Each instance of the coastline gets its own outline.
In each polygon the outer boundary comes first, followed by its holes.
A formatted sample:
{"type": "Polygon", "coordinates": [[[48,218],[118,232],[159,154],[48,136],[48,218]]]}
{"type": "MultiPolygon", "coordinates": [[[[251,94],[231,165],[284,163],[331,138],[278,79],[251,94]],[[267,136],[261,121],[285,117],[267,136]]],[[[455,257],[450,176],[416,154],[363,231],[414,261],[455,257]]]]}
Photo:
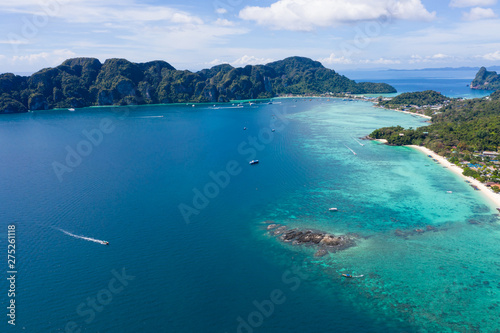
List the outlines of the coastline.
{"type": "Polygon", "coordinates": [[[463,169],[458,166],[453,164],[441,156],[426,147],[414,145],[409,145],[405,147],[409,147],[419,151],[427,155],[430,155],[437,160],[444,166],[446,166],[449,170],[458,175],[465,180],[469,180],[471,184],[476,186],[480,189],[481,193],[489,199],[495,206],[494,208],[500,208],[500,195],[495,193],[489,188],[486,185],[471,177],[463,176],[463,169]]]}
{"type": "Polygon", "coordinates": [[[417,116],[431,120],[432,118],[432,117],[417,113],[405,111],[393,109],[383,107],[379,106],[374,103],[374,107],[377,108],[393,111],[399,112],[403,113],[417,116]]]}

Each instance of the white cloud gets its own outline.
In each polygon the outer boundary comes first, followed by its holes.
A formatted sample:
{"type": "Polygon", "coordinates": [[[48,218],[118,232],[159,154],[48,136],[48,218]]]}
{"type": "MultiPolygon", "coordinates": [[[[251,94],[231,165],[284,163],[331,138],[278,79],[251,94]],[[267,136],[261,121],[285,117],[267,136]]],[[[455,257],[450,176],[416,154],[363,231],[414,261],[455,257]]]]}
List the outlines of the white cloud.
{"type": "Polygon", "coordinates": [[[467,7],[484,6],[488,6],[495,5],[497,1],[498,0],[451,0],[450,4],[448,5],[451,7],[457,7],[462,8],[467,7]]]}
{"type": "Polygon", "coordinates": [[[225,61],[217,58],[205,64],[207,64],[212,66],[216,66],[222,64],[229,64],[233,66],[234,67],[243,67],[247,65],[264,65],[271,62],[275,61],[274,59],[270,58],[260,58],[255,56],[251,56],[245,55],[241,57],[231,62],[232,61],[225,61]]]}
{"type": "Polygon", "coordinates": [[[0,40],[0,44],[8,44],[13,45],[28,44],[28,41],[24,40],[25,41],[13,39],[11,40],[0,40]]]}
{"type": "Polygon", "coordinates": [[[388,59],[382,58],[378,58],[380,59],[371,59],[361,60],[360,63],[369,64],[379,64],[388,65],[399,64],[402,62],[399,60],[388,59]]]}
{"type": "Polygon", "coordinates": [[[59,50],[55,50],[51,52],[43,52],[34,54],[30,54],[21,56],[13,56],[11,60],[12,63],[17,66],[22,65],[27,65],[31,66],[36,65],[40,67],[38,68],[49,66],[56,66],[60,64],[65,60],[76,56],[75,52],[65,49],[61,49],[59,50]]]}
{"type": "Polygon", "coordinates": [[[227,13],[228,12],[227,9],[223,8],[218,8],[217,10],[216,8],[216,13],[219,14],[221,14],[222,15],[227,13]]]}
{"type": "Polygon", "coordinates": [[[124,0],[120,2],[115,0],[108,1],[90,0],[56,0],[43,2],[38,0],[17,0],[15,1],[2,1],[0,4],[0,9],[5,12],[31,14],[36,16],[50,19],[54,18],[58,18],[75,23],[84,23],[133,22],[137,23],[156,22],[168,22],[180,24],[202,24],[204,20],[187,12],[164,6],[159,6],[145,5],[138,2],[138,0],[124,0]]]}
{"type": "Polygon", "coordinates": [[[230,63],[232,66],[239,67],[249,65],[261,65],[269,63],[274,61],[274,59],[268,58],[260,58],[253,56],[252,56],[245,55],[240,58],[230,63]]]}
{"type": "Polygon", "coordinates": [[[115,42],[119,45],[124,46],[123,40],[131,41],[133,44],[129,45],[133,48],[147,49],[149,54],[153,54],[156,50],[158,56],[164,57],[169,54],[181,53],[186,50],[198,52],[215,47],[226,43],[226,38],[230,36],[245,34],[249,30],[242,28],[220,26],[213,24],[202,24],[198,25],[164,26],[150,25],[131,27],[126,30],[121,32],[124,34],[117,36],[122,40],[115,42]]]}
{"type": "Polygon", "coordinates": [[[482,56],[482,58],[483,58],[490,61],[499,61],[500,59],[500,51],[496,51],[496,52],[485,54],[487,55],[482,56]]]}
{"type": "Polygon", "coordinates": [[[411,64],[426,63],[438,63],[449,62],[449,61],[454,59],[454,57],[452,56],[441,53],[437,53],[437,54],[425,56],[417,55],[412,55],[409,60],[408,62],[411,64]]]}
{"type": "Polygon", "coordinates": [[[470,12],[465,12],[463,15],[463,19],[470,21],[475,21],[485,19],[489,19],[496,18],[497,16],[493,10],[491,8],[487,8],[475,7],[470,10],[470,12]]]}
{"type": "Polygon", "coordinates": [[[436,54],[430,57],[432,59],[443,60],[453,58],[450,56],[445,54],[439,53],[437,54],[436,54]]]}
{"type": "Polygon", "coordinates": [[[343,0],[279,0],[268,7],[248,6],[239,12],[239,17],[245,20],[256,21],[259,25],[269,26],[275,29],[279,29],[299,31],[310,31],[317,27],[326,27],[349,23],[366,20],[380,20],[385,22],[387,18],[391,18],[409,20],[431,20],[435,18],[435,12],[429,12],[419,0],[352,0],[348,2],[343,0]]]}
{"type": "Polygon", "coordinates": [[[220,18],[215,21],[215,23],[216,25],[221,26],[226,26],[226,27],[230,26],[234,26],[236,25],[235,22],[230,21],[226,19],[222,19],[220,18]]]}
{"type": "Polygon", "coordinates": [[[215,59],[211,61],[205,64],[208,64],[206,65],[216,66],[222,64],[227,64],[228,62],[218,59],[215,59]]]}
{"type": "Polygon", "coordinates": [[[353,62],[352,60],[343,56],[339,57],[338,57],[333,53],[331,53],[329,57],[319,59],[317,60],[323,64],[328,64],[330,65],[335,64],[352,64],[353,62]]]}

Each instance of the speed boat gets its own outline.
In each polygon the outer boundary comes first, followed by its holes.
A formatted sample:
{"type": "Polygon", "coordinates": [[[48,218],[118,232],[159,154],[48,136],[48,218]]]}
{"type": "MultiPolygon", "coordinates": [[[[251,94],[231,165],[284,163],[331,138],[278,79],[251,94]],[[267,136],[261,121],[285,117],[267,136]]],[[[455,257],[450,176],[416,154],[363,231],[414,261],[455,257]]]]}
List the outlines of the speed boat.
{"type": "Polygon", "coordinates": [[[338,208],[329,208],[329,211],[338,211],[338,208]]]}
{"type": "Polygon", "coordinates": [[[251,165],[258,164],[259,162],[259,160],[253,160],[248,163],[251,165]]]}
{"type": "Polygon", "coordinates": [[[104,245],[109,245],[109,242],[108,241],[104,241],[103,244],[104,245]]]}

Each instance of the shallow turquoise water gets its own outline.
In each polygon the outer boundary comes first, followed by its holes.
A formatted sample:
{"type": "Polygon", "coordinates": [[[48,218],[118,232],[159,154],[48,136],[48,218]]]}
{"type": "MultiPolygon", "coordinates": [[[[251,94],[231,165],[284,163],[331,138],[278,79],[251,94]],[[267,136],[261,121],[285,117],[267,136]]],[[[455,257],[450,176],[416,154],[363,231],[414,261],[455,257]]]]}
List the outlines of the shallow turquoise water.
{"type": "Polygon", "coordinates": [[[324,291],[338,287],[325,277],[337,280],[342,272],[365,274],[364,278],[348,283],[349,288],[343,296],[364,311],[371,311],[375,308],[389,317],[396,317],[416,325],[421,332],[495,332],[498,328],[500,297],[500,256],[497,250],[500,232],[498,215],[481,197],[459,178],[417,151],[404,147],[390,147],[373,142],[362,142],[363,146],[352,139],[351,134],[358,135],[368,129],[364,125],[376,122],[369,109],[355,103],[336,109],[325,105],[306,112],[292,115],[292,119],[308,124],[307,132],[301,133],[304,152],[315,165],[308,168],[316,171],[313,181],[278,204],[273,203],[268,212],[269,219],[295,227],[315,228],[338,234],[356,232],[366,239],[359,240],[359,246],[323,259],[316,259],[316,263],[325,276],[319,288],[324,291]],[[397,229],[412,233],[406,238],[396,236],[397,229]],[[331,206],[339,208],[339,212],[333,213],[326,211],[331,206]],[[427,230],[427,225],[435,229],[416,234],[415,229],[427,230]],[[356,151],[356,156],[346,149],[345,144],[356,151]]]}
{"type": "Polygon", "coordinates": [[[73,322],[84,332],[284,332],[354,331],[361,332],[495,332],[499,310],[499,290],[498,217],[486,201],[463,181],[417,151],[403,147],[391,147],[358,139],[376,128],[389,125],[422,126],[425,120],[404,114],[373,108],[370,103],[319,99],[305,100],[297,99],[241,108],[202,106],[165,106],[122,108],[89,108],[75,112],[57,111],[0,117],[0,179],[1,225],[0,236],[5,240],[7,223],[18,225],[18,324],[13,330],[32,332],[65,332],[68,322],[73,322]],[[316,259],[312,248],[285,245],[266,233],[264,219],[334,233],[358,233],[357,247],[316,259]],[[76,149],[86,137],[82,132],[98,129],[103,118],[109,118],[114,129],[59,181],[53,169],[53,162],[65,163],[68,147],[76,149]],[[186,221],[179,210],[180,203],[193,207],[197,190],[203,191],[233,160],[239,171],[222,187],[186,221]],[[86,301],[109,288],[109,282],[123,269],[134,278],[91,318],[86,301]],[[274,290],[282,292],[281,303],[258,313],[258,304],[267,304],[274,290]],[[68,236],[57,229],[110,242],[109,247],[68,236]],[[407,232],[432,225],[437,231],[410,234],[406,239],[395,235],[397,229],[407,232]],[[341,280],[342,271],[365,275],[361,279],[341,280]],[[254,158],[252,147],[261,163],[249,167],[248,161],[254,158]],[[338,207],[340,212],[328,213],[328,207],[338,207]]]}

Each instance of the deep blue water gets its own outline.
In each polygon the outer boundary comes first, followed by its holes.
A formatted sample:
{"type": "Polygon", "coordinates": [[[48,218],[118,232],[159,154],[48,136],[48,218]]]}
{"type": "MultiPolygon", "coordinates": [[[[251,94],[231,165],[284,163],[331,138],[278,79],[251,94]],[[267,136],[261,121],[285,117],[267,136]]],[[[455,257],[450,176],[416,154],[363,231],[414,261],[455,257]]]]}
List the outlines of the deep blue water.
{"type": "MultiPolygon", "coordinates": [[[[439,312],[427,307],[438,301],[431,299],[450,283],[449,279],[470,285],[462,264],[479,271],[500,260],[493,249],[498,239],[498,224],[488,203],[459,179],[418,152],[365,141],[363,147],[354,139],[368,134],[375,128],[397,124],[416,127],[426,125],[421,118],[374,108],[369,103],[319,99],[289,100],[243,108],[203,105],[102,108],[9,115],[0,118],[0,202],[1,240],[5,244],[8,223],[17,225],[17,324],[14,328],[2,322],[2,331],[37,332],[156,332],[445,332],[482,323],[485,332],[492,331],[492,324],[476,313],[456,313],[458,297],[479,309],[499,302],[497,291],[472,287],[465,295],[453,289],[439,312]],[[315,259],[312,248],[286,246],[268,234],[262,221],[271,219],[288,225],[319,229],[333,233],[355,232],[362,235],[357,246],[347,251],[315,259]],[[443,231],[405,240],[393,236],[396,229],[408,230],[430,224],[443,231]],[[429,284],[422,284],[422,268],[437,274],[448,273],[429,284]],[[340,278],[341,271],[365,273],[366,279],[347,281],[340,278]],[[111,242],[108,246],[68,235],[61,230],[77,235],[111,242]],[[192,208],[186,219],[178,208],[183,204],[192,208]],[[479,227],[465,223],[472,218],[486,221],[479,227]],[[340,214],[332,215],[326,210],[333,205],[340,207],[340,214]],[[469,252],[481,240],[482,253],[469,252]],[[261,163],[250,166],[247,161],[257,158],[261,163]],[[465,234],[470,236],[465,245],[459,242],[465,234]],[[80,160],[68,153],[80,150],[80,160]],[[458,317],[466,324],[449,324],[458,317]],[[124,273],[129,279],[116,279],[124,273]],[[431,298],[422,300],[421,292],[431,298]],[[355,157],[345,146],[357,152],[355,157]],[[454,196],[444,194],[451,189],[454,196]]],[[[492,269],[483,279],[493,283],[498,270],[492,269]]],[[[493,318],[499,314],[495,306],[483,315],[493,318]]],[[[2,291],[1,306],[6,308],[8,299],[2,291]]],[[[7,291],[5,279],[0,286],[7,291]]]]}

